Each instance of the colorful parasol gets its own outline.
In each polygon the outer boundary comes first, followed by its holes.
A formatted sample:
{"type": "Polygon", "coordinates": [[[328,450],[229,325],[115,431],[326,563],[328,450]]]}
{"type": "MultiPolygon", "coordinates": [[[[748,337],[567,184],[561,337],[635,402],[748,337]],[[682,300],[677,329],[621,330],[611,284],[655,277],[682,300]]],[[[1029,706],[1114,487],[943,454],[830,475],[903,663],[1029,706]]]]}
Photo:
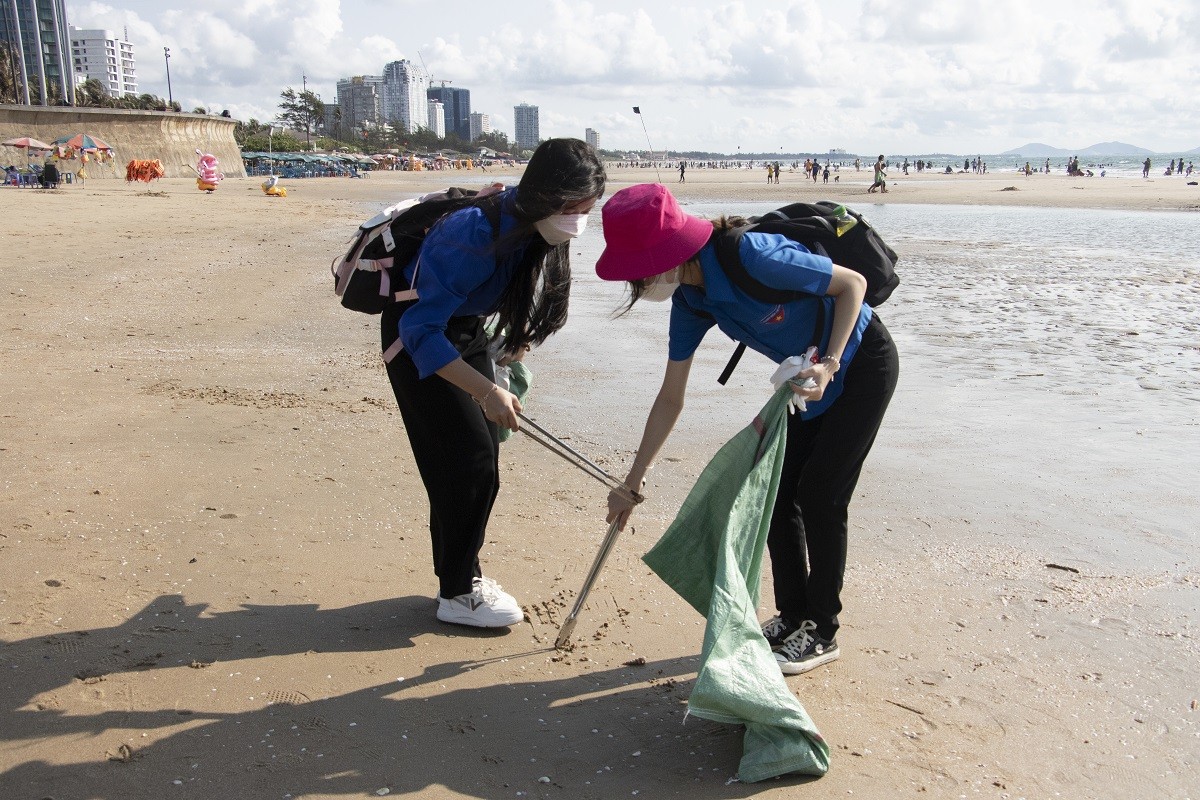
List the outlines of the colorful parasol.
{"type": "Polygon", "coordinates": [[[6,140],[0,144],[29,150],[48,151],[52,150],[53,146],[36,139],[29,137],[20,137],[6,140]]]}
{"type": "Polygon", "coordinates": [[[85,133],[81,133],[71,136],[66,136],[55,139],[52,145],[62,148],[69,148],[78,151],[88,152],[105,151],[113,151],[112,147],[102,140],[98,138],[85,133]]]}

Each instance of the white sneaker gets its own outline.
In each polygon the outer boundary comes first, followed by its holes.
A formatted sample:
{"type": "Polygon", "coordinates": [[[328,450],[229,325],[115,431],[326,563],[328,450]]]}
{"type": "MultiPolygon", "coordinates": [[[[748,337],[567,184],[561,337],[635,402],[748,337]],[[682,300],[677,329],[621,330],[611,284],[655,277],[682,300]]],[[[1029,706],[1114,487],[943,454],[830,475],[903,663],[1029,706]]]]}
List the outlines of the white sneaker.
{"type": "Polygon", "coordinates": [[[487,578],[474,578],[472,586],[472,592],[449,599],[438,597],[437,619],[444,622],[485,628],[506,627],[523,621],[524,614],[514,597],[503,591],[495,581],[487,578]]]}

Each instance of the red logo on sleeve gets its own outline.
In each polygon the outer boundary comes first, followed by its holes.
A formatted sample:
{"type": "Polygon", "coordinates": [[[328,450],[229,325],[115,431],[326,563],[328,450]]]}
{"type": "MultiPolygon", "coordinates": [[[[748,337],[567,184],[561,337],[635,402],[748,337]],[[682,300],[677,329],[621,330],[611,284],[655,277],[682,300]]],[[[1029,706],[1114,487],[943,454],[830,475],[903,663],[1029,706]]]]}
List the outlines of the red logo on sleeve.
{"type": "Polygon", "coordinates": [[[761,320],[761,324],[768,325],[776,325],[782,323],[785,319],[784,305],[777,305],[770,314],[769,314],[761,320]]]}

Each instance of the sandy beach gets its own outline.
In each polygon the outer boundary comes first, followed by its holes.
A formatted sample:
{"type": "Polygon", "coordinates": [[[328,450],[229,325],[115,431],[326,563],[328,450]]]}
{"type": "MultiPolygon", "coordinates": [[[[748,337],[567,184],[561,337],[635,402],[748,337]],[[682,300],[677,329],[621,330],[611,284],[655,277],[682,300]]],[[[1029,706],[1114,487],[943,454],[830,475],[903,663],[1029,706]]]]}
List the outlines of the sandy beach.
{"type": "MultiPolygon", "coordinates": [[[[699,384],[633,526],[618,546],[580,619],[573,649],[556,652],[552,643],[603,537],[604,488],[521,435],[502,450],[502,489],[483,555],[486,570],[525,606],[529,621],[506,632],[479,632],[437,623],[424,496],[378,354],[378,322],[337,305],[327,269],[357,224],[388,203],[446,186],[517,180],[513,172],[473,171],[288,181],[288,198],[265,198],[256,179],[228,179],[210,196],[182,178],[146,185],[97,180],[52,191],[0,188],[0,231],[4,232],[0,401],[0,799],[335,798],[399,795],[421,798],[813,797],[1034,798],[1200,797],[1199,550],[1193,468],[1199,451],[1195,397],[1134,423],[1052,383],[1007,384],[938,358],[937,337],[970,337],[970,329],[919,330],[902,294],[923,284],[915,275],[881,311],[900,345],[904,377],[855,497],[839,661],[788,681],[833,749],[827,777],[736,783],[742,730],[684,715],[705,623],[640,562],[709,458],[767,399],[751,358],[728,390],[699,384]],[[1143,448],[1155,477],[1081,460],[1060,468],[1053,455],[1111,438],[1143,448]],[[990,406],[976,400],[992,389],[1023,393],[990,406]]],[[[536,375],[530,414],[614,473],[626,465],[660,376],[660,359],[642,376],[621,375],[596,339],[626,352],[665,347],[665,316],[647,311],[610,321],[621,294],[591,275],[600,230],[598,211],[578,256],[571,323],[528,362],[536,375]]],[[[1069,178],[1063,175],[893,175],[888,195],[866,195],[867,170],[823,186],[786,172],[770,187],[758,171],[688,169],[686,184],[665,168],[660,177],[685,204],[834,199],[852,203],[1188,212],[1200,211],[1200,189],[1179,178],[1069,178]]],[[[1181,307],[1183,353],[1200,351],[1195,305],[1181,307]]],[[[1195,298],[1197,253],[1181,254],[1180,296],[1195,298]]],[[[659,176],[642,169],[610,171],[609,192],[659,176]]],[[[697,366],[716,373],[731,347],[716,342],[697,366]]],[[[768,571],[760,616],[772,614],[768,571]]]]}

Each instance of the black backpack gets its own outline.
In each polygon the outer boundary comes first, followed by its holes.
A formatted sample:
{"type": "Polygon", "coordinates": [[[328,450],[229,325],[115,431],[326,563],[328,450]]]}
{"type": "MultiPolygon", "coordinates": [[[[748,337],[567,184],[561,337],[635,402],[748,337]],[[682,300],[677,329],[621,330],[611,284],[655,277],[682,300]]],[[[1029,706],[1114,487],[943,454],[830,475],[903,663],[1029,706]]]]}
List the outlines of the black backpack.
{"type": "MultiPolygon", "coordinates": [[[[367,314],[379,314],[395,304],[416,299],[416,292],[404,281],[403,270],[417,253],[427,233],[443,216],[475,203],[477,191],[450,187],[445,191],[402,202],[387,209],[360,225],[344,256],[334,260],[331,266],[335,292],[344,307],[367,314]]],[[[480,206],[491,224],[494,242],[498,236],[500,221],[499,201],[481,202],[480,206]]]]}
{"type": "MultiPolygon", "coordinates": [[[[721,267],[734,285],[759,302],[781,304],[812,296],[804,292],[774,288],[760,282],[747,272],[739,257],[740,239],[747,231],[781,234],[803,245],[813,253],[828,257],[835,263],[862,274],[867,280],[866,303],[874,308],[888,299],[900,281],[894,270],[899,257],[862,215],[842,205],[828,201],[812,203],[795,203],[747,220],[751,224],[714,235],[714,248],[721,267]]],[[[724,386],[747,347],[740,343],[717,381],[724,386]]],[[[811,344],[818,345],[824,326],[824,303],[819,308],[811,344]]]]}

